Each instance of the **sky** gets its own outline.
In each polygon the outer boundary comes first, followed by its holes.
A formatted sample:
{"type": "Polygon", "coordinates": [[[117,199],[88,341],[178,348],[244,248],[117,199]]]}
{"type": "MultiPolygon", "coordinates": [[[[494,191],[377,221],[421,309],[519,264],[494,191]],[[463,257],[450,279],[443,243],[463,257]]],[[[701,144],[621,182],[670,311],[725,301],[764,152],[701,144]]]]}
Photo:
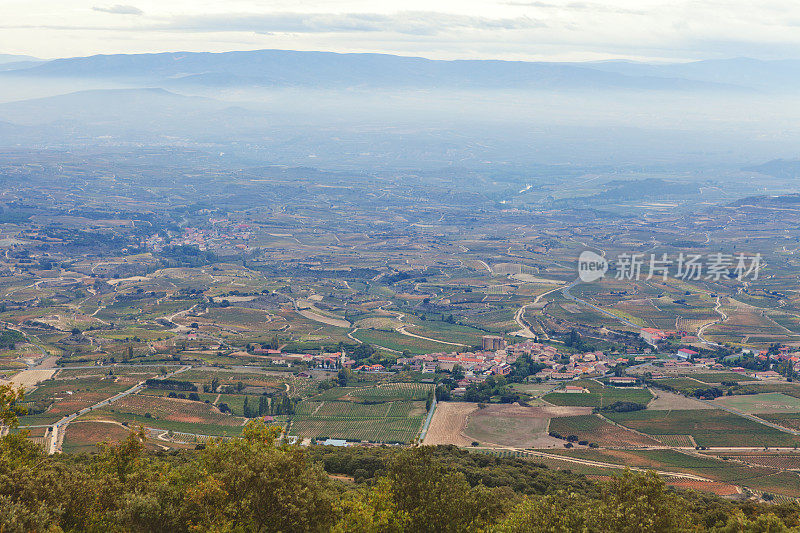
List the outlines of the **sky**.
{"type": "Polygon", "coordinates": [[[800,58],[800,3],[795,0],[511,0],[366,1],[360,0],[271,1],[239,0],[0,0],[0,52],[50,58],[102,54],[174,51],[222,51],[264,49],[321,50],[339,52],[375,52],[443,59],[486,58],[517,60],[582,61],[613,59],[656,61],[684,61],[745,56],[765,59],[800,58]]]}

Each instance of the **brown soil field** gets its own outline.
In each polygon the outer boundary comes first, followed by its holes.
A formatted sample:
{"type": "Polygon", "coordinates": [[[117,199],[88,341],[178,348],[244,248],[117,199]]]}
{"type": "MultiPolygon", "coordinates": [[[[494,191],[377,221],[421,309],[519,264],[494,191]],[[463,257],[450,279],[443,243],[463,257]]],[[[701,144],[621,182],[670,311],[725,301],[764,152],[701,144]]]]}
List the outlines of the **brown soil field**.
{"type": "Polygon", "coordinates": [[[130,432],[129,430],[117,423],[110,423],[95,421],[89,422],[77,421],[69,424],[66,430],[63,447],[65,451],[97,451],[96,444],[103,441],[116,442],[124,440],[130,432]]]}
{"type": "Polygon", "coordinates": [[[592,408],[588,407],[556,406],[527,407],[511,404],[491,405],[473,412],[469,417],[463,433],[468,437],[479,442],[483,445],[523,448],[538,448],[559,447],[563,446],[563,441],[548,436],[548,428],[551,418],[587,414],[591,414],[592,408]]]}
{"type": "Polygon", "coordinates": [[[650,389],[650,392],[656,397],[646,406],[650,410],[654,410],[693,409],[713,409],[714,407],[706,404],[698,400],[686,397],[682,395],[658,389],[650,389]]]}
{"type": "Polygon", "coordinates": [[[700,481],[681,479],[666,479],[666,484],[673,487],[681,489],[687,489],[711,493],[722,496],[727,496],[739,494],[739,490],[736,486],[720,482],[706,481],[700,481]]]}
{"type": "Polygon", "coordinates": [[[222,414],[215,408],[202,402],[178,399],[139,395],[134,395],[123,398],[112,404],[111,409],[123,413],[127,412],[142,416],[149,412],[153,417],[175,422],[213,424],[232,426],[240,426],[245,422],[243,418],[222,414]]]}
{"type": "Polygon", "coordinates": [[[432,420],[424,441],[425,445],[451,444],[462,446],[468,446],[473,440],[464,435],[463,430],[466,425],[469,414],[478,409],[477,403],[459,402],[439,402],[436,407],[432,420]]]}

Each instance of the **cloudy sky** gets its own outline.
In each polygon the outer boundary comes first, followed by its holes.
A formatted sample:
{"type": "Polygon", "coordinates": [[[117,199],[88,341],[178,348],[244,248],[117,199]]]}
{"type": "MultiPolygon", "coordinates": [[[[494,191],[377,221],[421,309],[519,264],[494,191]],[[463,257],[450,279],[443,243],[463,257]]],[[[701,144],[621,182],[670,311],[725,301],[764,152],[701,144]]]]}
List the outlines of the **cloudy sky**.
{"type": "Polygon", "coordinates": [[[489,58],[547,60],[591,60],[617,58],[656,60],[685,60],[745,56],[763,58],[800,58],[800,3],[794,0],[441,0],[435,2],[420,0],[387,1],[335,0],[293,1],[215,0],[0,0],[0,53],[25,54],[48,58],[95,54],[173,51],[222,51],[270,48],[348,52],[379,52],[439,58],[489,58]]]}

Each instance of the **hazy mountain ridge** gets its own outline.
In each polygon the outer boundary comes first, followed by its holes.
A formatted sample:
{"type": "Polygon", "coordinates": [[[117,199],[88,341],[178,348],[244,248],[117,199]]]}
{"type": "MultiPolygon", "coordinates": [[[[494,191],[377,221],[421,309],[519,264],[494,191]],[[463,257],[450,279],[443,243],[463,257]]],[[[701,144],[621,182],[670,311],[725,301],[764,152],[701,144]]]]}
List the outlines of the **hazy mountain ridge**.
{"type": "Polygon", "coordinates": [[[789,160],[783,159],[777,159],[761,164],[743,168],[743,170],[757,172],[771,176],[782,178],[795,178],[800,177],[800,159],[789,160]]]}
{"type": "Polygon", "coordinates": [[[761,90],[774,91],[795,90],[800,80],[800,60],[761,60],[743,57],[717,60],[707,60],[684,63],[664,64],[654,64],[624,61],[610,61],[590,63],[590,67],[607,72],[613,72],[630,76],[646,76],[664,78],[677,78],[719,84],[743,86],[761,90]]]}
{"type": "Polygon", "coordinates": [[[44,61],[38,58],[31,56],[26,55],[6,54],[0,54],[0,64],[12,63],[29,62],[39,62],[44,61]]]}
{"type": "Polygon", "coordinates": [[[340,54],[336,53],[277,50],[216,53],[189,53],[185,52],[150,54],[108,55],[60,59],[5,74],[35,77],[88,77],[120,80],[168,87],[192,85],[217,86],[238,85],[276,87],[336,88],[348,87],[418,88],[507,88],[673,90],[744,90],[735,84],[640,73],[615,72],[587,63],[565,63],[486,60],[438,60],[381,54],[340,54]]]}

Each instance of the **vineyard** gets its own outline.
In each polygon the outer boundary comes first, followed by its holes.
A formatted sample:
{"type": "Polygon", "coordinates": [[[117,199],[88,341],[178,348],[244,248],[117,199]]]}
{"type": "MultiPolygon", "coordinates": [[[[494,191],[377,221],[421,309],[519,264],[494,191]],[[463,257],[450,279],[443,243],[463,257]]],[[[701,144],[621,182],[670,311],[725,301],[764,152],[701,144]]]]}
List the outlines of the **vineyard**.
{"type": "Polygon", "coordinates": [[[234,436],[239,434],[246,419],[221,413],[217,408],[203,402],[144,395],[133,395],[121,399],[111,405],[95,410],[79,418],[85,420],[96,419],[117,421],[133,427],[141,426],[190,433],[198,433],[212,435],[227,435],[234,436]]]}
{"type": "Polygon", "coordinates": [[[290,434],[319,439],[332,438],[343,439],[351,441],[363,441],[387,443],[407,443],[413,440],[419,432],[423,421],[423,417],[411,418],[360,419],[308,418],[295,417],[289,429],[290,434]]]}
{"type": "Polygon", "coordinates": [[[596,415],[580,415],[576,416],[557,417],[550,420],[550,430],[558,433],[564,436],[575,435],[580,439],[596,443],[602,446],[646,446],[657,445],[658,441],[646,436],[628,430],[619,426],[610,423],[596,415]]]}
{"type": "Polygon", "coordinates": [[[213,407],[202,402],[153,396],[133,395],[119,400],[113,404],[112,410],[146,416],[148,412],[152,418],[182,422],[242,426],[244,419],[223,414],[213,407]]]}
{"type": "Polygon", "coordinates": [[[791,452],[784,454],[765,454],[761,455],[751,454],[727,454],[721,457],[728,460],[735,460],[758,466],[780,469],[785,469],[800,470],[800,454],[791,452]]]}
{"type": "Polygon", "coordinates": [[[391,383],[365,387],[339,387],[327,390],[309,400],[298,403],[288,434],[318,439],[333,438],[360,441],[391,443],[408,443],[418,435],[427,412],[425,402],[433,390],[432,385],[416,383],[391,383]]]}
{"type": "Polygon", "coordinates": [[[657,440],[667,446],[680,447],[696,447],[689,435],[659,435],[657,440]]]}

